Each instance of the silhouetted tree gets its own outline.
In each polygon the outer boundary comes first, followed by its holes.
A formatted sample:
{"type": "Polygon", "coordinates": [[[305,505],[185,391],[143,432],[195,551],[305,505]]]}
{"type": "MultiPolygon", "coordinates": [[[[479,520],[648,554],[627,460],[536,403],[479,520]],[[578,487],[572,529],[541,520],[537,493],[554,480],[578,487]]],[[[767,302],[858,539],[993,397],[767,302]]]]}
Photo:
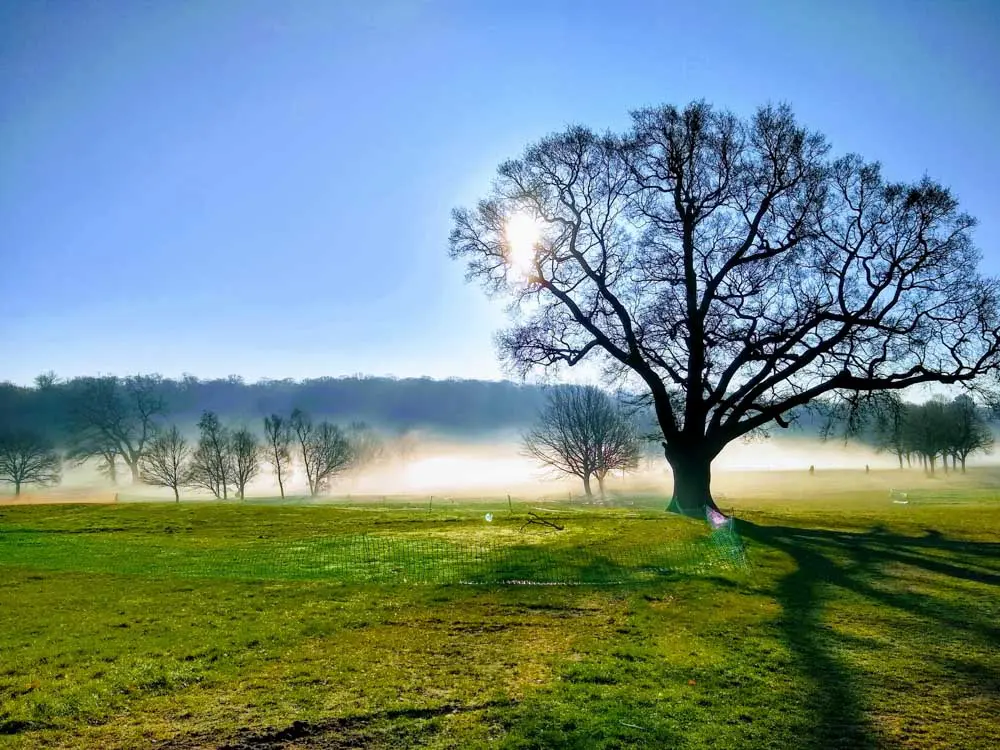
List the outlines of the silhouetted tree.
{"type": "Polygon", "coordinates": [[[22,485],[31,484],[46,486],[58,484],[61,477],[61,459],[50,442],[38,435],[30,432],[17,432],[0,435],[0,480],[14,485],[15,496],[20,496],[22,485]]]}
{"type": "Polygon", "coordinates": [[[264,418],[265,434],[265,445],[263,449],[266,461],[273,466],[281,497],[285,498],[284,481],[288,476],[291,469],[291,430],[287,421],[279,415],[273,414],[264,418]]]}
{"type": "Polygon", "coordinates": [[[920,456],[928,474],[935,475],[938,457],[946,456],[949,442],[949,422],[945,403],[940,400],[931,400],[926,403],[914,406],[907,411],[906,433],[908,443],[916,454],[920,456]]]}
{"type": "Polygon", "coordinates": [[[821,397],[840,399],[856,409],[870,393],[925,383],[970,383],[1000,367],[998,282],[981,276],[970,232],[974,223],[948,191],[928,178],[910,184],[885,181],[879,166],[852,155],[831,160],[825,138],[800,126],[788,107],[763,107],[747,120],[697,101],[683,110],[668,106],[634,112],[632,130],[623,136],[600,135],[578,126],[529,146],[521,158],[501,164],[492,193],[472,209],[455,210],[450,255],[468,261],[468,275],[490,291],[514,297],[515,324],[498,337],[505,361],[521,372],[588,361],[604,366],[608,376],[644,388],[654,408],[675,482],[671,509],[696,516],[715,506],[710,489],[712,461],[729,442],[774,423],[787,427],[790,412],[821,397]]]}
{"type": "Polygon", "coordinates": [[[165,487],[172,489],[175,495],[175,502],[179,502],[179,488],[190,483],[188,460],[191,454],[190,446],[176,426],[171,426],[168,430],[157,433],[150,442],[140,464],[142,481],[148,485],[165,487]]]}
{"type": "Polygon", "coordinates": [[[962,473],[966,473],[966,461],[971,454],[979,452],[990,454],[995,443],[992,431],[972,398],[964,394],[955,398],[946,408],[946,414],[949,424],[950,445],[949,450],[952,456],[960,461],[962,473]]]}
{"type": "Polygon", "coordinates": [[[597,477],[603,498],[605,477],[611,471],[618,469],[632,469],[637,465],[640,448],[634,429],[622,412],[605,392],[593,386],[570,386],[553,391],[534,428],[525,434],[523,440],[525,451],[528,455],[560,472],[575,476],[582,480],[586,497],[592,497],[591,478],[597,477]]]}
{"type": "Polygon", "coordinates": [[[217,415],[207,410],[199,421],[198,426],[200,433],[199,441],[192,458],[191,469],[188,476],[189,484],[193,487],[209,490],[217,499],[228,499],[228,488],[234,483],[235,467],[229,431],[221,424],[217,415]]]}
{"type": "Polygon", "coordinates": [[[908,460],[912,450],[907,432],[908,413],[911,406],[902,400],[897,393],[887,392],[872,400],[878,412],[875,417],[875,446],[877,451],[890,453],[897,457],[900,469],[904,468],[904,457],[908,460]]]}
{"type": "Polygon", "coordinates": [[[350,443],[346,435],[337,426],[325,421],[314,425],[308,415],[298,408],[291,413],[290,423],[292,430],[298,441],[302,463],[307,479],[311,496],[315,496],[327,490],[331,479],[351,467],[353,458],[350,443]]]}
{"type": "Polygon", "coordinates": [[[141,460],[155,431],[158,419],[165,414],[165,403],[159,391],[160,381],[159,376],[134,376],[123,378],[105,376],[79,379],[73,382],[69,414],[72,436],[69,457],[78,463],[94,457],[101,460],[103,469],[113,481],[116,477],[115,463],[119,456],[129,468],[134,482],[140,481],[141,460]]]}
{"type": "Polygon", "coordinates": [[[259,472],[260,466],[260,445],[256,436],[248,429],[242,428],[233,432],[230,438],[230,448],[232,456],[233,472],[233,480],[240,500],[245,500],[245,487],[259,472]]]}

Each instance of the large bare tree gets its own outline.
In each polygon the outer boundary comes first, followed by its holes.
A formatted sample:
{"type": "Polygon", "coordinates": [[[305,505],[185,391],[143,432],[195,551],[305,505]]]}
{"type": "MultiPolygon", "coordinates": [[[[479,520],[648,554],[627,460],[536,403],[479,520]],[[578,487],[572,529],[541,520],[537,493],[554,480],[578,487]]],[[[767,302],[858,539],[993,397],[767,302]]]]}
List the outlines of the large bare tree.
{"type": "Polygon", "coordinates": [[[169,488],[174,492],[175,502],[179,502],[179,489],[190,483],[188,460],[192,452],[187,441],[176,426],[171,426],[171,428],[157,433],[150,442],[148,448],[141,459],[141,479],[145,484],[169,488]]]}
{"type": "Polygon", "coordinates": [[[61,459],[50,442],[30,432],[19,432],[0,435],[0,480],[14,485],[15,496],[19,496],[23,485],[32,484],[47,486],[58,484],[61,477],[61,459]]]}
{"type": "Polygon", "coordinates": [[[638,462],[639,442],[628,419],[607,394],[598,388],[590,386],[565,386],[552,391],[536,425],[524,435],[523,441],[526,454],[559,472],[581,478],[586,496],[592,497],[591,478],[598,478],[601,497],[605,494],[604,482],[608,473],[615,470],[634,468],[638,462]]]}
{"type": "Polygon", "coordinates": [[[518,372],[594,361],[622,385],[648,393],[674,479],[672,510],[698,515],[715,506],[710,487],[712,461],[729,442],[773,424],[787,426],[789,412],[822,396],[858,404],[867,394],[925,383],[971,383],[998,370],[1000,347],[997,281],[980,275],[971,233],[974,223],[945,188],[927,178],[907,184],[885,180],[878,165],[853,154],[833,159],[824,137],[799,125],[788,107],[764,107],[746,119],[697,101],[681,110],[668,105],[634,112],[632,130],[624,135],[599,135],[581,126],[540,140],[517,159],[501,164],[491,194],[471,209],[456,209],[450,243],[452,257],[467,260],[468,275],[491,292],[513,297],[513,325],[498,336],[501,354],[518,372]]]}
{"type": "Polygon", "coordinates": [[[165,405],[159,389],[161,379],[157,376],[144,376],[139,375],[122,378],[111,376],[83,378],[75,382],[70,411],[71,441],[69,457],[78,463],[92,458],[99,459],[102,472],[115,482],[117,459],[121,458],[129,468],[133,482],[140,482],[142,459],[155,432],[159,419],[166,413],[165,405]]]}
{"type": "Polygon", "coordinates": [[[309,416],[300,409],[296,409],[291,413],[290,424],[298,443],[304,471],[306,475],[311,496],[316,496],[328,489],[331,479],[351,468],[354,458],[350,441],[344,432],[337,426],[325,421],[315,425],[309,416]]]}
{"type": "Polygon", "coordinates": [[[276,413],[264,418],[265,434],[265,442],[263,453],[266,461],[273,466],[281,497],[285,498],[284,482],[289,476],[291,469],[291,429],[287,420],[276,413]]]}

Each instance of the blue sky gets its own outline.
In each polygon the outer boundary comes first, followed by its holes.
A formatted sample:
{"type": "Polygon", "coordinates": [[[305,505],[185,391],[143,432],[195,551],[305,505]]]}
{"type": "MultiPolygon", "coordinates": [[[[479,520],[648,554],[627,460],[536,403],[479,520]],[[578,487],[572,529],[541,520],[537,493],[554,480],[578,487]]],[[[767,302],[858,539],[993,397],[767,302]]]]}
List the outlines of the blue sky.
{"type": "Polygon", "coordinates": [[[977,233],[987,273],[1000,274],[1000,226],[996,186],[1000,168],[1000,3],[990,0],[848,2],[490,2],[205,0],[201,2],[19,2],[0,3],[0,378],[25,383],[50,368],[63,376],[101,372],[297,378],[357,373],[499,378],[490,334],[504,322],[501,303],[486,301],[445,253],[450,209],[485,194],[496,164],[539,136],[579,121],[599,129],[623,127],[632,108],[702,98],[744,114],[766,101],[789,101],[805,124],[826,133],[837,152],[855,151],[882,162],[892,179],[915,179],[926,173],[948,185],[981,223],[977,233]]]}

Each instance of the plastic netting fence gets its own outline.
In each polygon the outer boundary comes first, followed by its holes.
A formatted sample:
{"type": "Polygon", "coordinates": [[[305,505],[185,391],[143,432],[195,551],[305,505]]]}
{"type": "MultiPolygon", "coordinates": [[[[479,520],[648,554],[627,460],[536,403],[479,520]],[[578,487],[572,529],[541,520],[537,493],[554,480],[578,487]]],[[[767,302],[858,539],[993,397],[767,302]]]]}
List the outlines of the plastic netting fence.
{"type": "Polygon", "coordinates": [[[141,544],[88,534],[43,534],[13,531],[0,535],[0,564],[20,564],[44,569],[173,577],[216,577],[250,579],[292,579],[333,580],[348,583],[378,582],[450,584],[616,584],[638,582],[670,574],[699,575],[748,565],[742,542],[731,527],[725,527],[702,539],[651,544],[616,544],[611,540],[589,545],[562,544],[558,540],[527,543],[487,540],[455,540],[362,534],[287,541],[274,540],[220,547],[162,543],[155,540],[141,544]]]}

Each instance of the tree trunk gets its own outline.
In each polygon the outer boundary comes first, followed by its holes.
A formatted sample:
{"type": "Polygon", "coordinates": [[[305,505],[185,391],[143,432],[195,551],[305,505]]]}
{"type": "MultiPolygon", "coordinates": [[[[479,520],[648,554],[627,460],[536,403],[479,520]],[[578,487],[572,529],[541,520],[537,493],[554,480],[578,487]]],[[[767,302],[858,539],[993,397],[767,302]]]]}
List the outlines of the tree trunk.
{"type": "Polygon", "coordinates": [[[280,496],[283,500],[285,496],[284,494],[283,483],[280,468],[278,468],[277,473],[277,479],[279,486],[280,496]]]}
{"type": "Polygon", "coordinates": [[[18,497],[21,493],[21,481],[19,480],[15,480],[15,497],[18,497]]]}
{"type": "Polygon", "coordinates": [[[961,471],[963,474],[966,473],[966,457],[963,456],[961,459],[961,471]]]}
{"type": "Polygon", "coordinates": [[[930,476],[934,476],[935,472],[936,456],[932,455],[927,457],[927,461],[929,468],[928,472],[930,476]]]}
{"type": "Polygon", "coordinates": [[[678,454],[668,458],[673,473],[673,492],[668,511],[691,517],[705,519],[706,508],[720,512],[711,495],[711,459],[693,454],[678,454]]]}
{"type": "Polygon", "coordinates": [[[605,478],[603,474],[598,474],[597,476],[599,487],[599,495],[602,500],[605,499],[605,486],[604,482],[605,478]]]}
{"type": "Polygon", "coordinates": [[[592,498],[593,494],[591,489],[590,478],[591,478],[589,472],[582,477],[585,493],[586,498],[592,498]]]}
{"type": "Polygon", "coordinates": [[[175,496],[175,502],[179,504],[179,491],[177,486],[174,486],[173,488],[175,496]]]}
{"type": "Polygon", "coordinates": [[[903,455],[899,453],[898,458],[899,464],[899,468],[901,471],[904,467],[903,462],[903,455]]]}
{"type": "Polygon", "coordinates": [[[141,483],[139,462],[137,461],[128,464],[130,469],[131,474],[132,484],[137,484],[141,483]]]}

